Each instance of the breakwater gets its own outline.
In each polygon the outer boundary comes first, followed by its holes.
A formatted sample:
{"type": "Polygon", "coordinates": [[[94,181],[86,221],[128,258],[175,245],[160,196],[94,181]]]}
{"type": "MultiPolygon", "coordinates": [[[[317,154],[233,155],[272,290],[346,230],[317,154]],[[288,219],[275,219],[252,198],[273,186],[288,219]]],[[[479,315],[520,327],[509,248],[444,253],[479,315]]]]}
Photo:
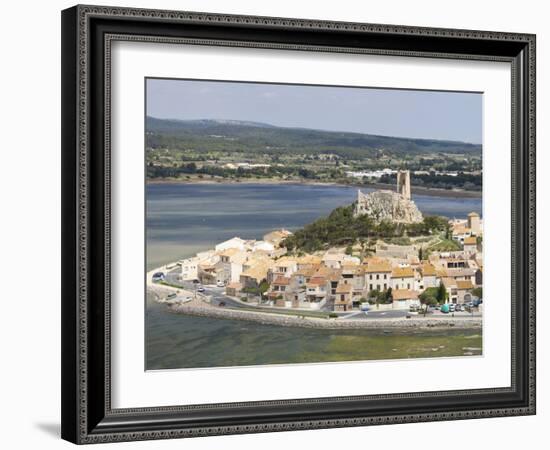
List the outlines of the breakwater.
{"type": "Polygon", "coordinates": [[[478,317],[470,318],[459,317],[427,318],[415,316],[410,318],[375,318],[348,320],[344,319],[320,318],[248,311],[243,311],[185,304],[176,304],[167,306],[171,312],[201,317],[208,317],[222,319],[229,319],[255,322],[267,325],[274,325],[286,327],[293,327],[327,329],[386,329],[407,330],[430,329],[472,329],[481,328],[482,319],[478,317]]]}

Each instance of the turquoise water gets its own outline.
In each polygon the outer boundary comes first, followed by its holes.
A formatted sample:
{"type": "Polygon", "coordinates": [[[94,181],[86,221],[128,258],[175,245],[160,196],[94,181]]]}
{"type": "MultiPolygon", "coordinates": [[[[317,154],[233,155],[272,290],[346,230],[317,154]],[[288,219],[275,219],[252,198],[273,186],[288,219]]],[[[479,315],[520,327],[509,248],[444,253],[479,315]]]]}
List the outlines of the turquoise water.
{"type": "MultiPolygon", "coordinates": [[[[146,318],[146,369],[159,369],[341,361],[376,359],[457,356],[464,355],[463,347],[481,348],[480,331],[457,331],[384,334],[376,330],[322,330],[280,327],[249,322],[188,316],[171,313],[164,307],[148,300],[146,318]]],[[[283,227],[293,230],[329,213],[333,208],[354,202],[357,189],[349,187],[309,185],[221,184],[154,184],[147,186],[147,267],[150,269],[212,247],[217,243],[234,236],[260,239],[266,232],[283,227]]],[[[420,196],[414,196],[414,201],[424,214],[438,214],[450,217],[465,217],[471,211],[481,212],[481,199],[420,196]]]]}

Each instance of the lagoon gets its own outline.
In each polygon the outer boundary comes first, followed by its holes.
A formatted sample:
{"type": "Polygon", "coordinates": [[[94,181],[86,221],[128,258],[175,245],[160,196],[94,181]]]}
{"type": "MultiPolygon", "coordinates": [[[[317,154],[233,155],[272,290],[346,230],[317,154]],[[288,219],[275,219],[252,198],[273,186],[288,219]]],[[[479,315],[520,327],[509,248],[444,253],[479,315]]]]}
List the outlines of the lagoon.
{"type": "MultiPolygon", "coordinates": [[[[146,366],[147,370],[162,369],[344,361],[376,359],[460,356],[464,354],[463,348],[481,348],[481,330],[383,334],[380,330],[312,330],[297,328],[287,328],[241,321],[187,316],[169,312],[165,306],[154,303],[148,298],[146,312],[146,366]]],[[[357,188],[344,186],[295,184],[220,184],[149,184],[146,189],[147,263],[148,270],[213,247],[217,243],[235,236],[247,239],[261,239],[265,233],[278,228],[296,229],[330,212],[336,207],[352,203],[356,199],[357,188]]],[[[413,199],[423,214],[462,218],[472,211],[482,214],[481,198],[468,198],[413,195],[413,199]]]]}
{"type": "MultiPolygon", "coordinates": [[[[147,211],[147,269],[150,270],[166,263],[194,255],[199,251],[213,248],[215,244],[235,236],[247,239],[261,239],[264,234],[278,228],[297,229],[331,212],[334,208],[352,203],[356,198],[358,188],[349,186],[293,184],[169,184],[148,184],[146,205],[147,211]]],[[[465,218],[468,213],[474,211],[481,214],[482,205],[481,198],[444,197],[421,195],[413,195],[413,199],[424,215],[440,215],[452,218],[465,218]]],[[[363,188],[362,192],[369,192],[373,189],[363,188]]]]}

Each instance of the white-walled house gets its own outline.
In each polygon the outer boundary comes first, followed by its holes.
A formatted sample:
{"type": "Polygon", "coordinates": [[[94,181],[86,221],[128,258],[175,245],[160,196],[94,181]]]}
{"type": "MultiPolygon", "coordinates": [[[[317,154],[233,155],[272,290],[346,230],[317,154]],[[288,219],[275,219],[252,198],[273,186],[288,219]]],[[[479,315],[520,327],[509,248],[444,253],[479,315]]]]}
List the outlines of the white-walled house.
{"type": "Polygon", "coordinates": [[[198,279],[198,266],[200,261],[199,257],[196,256],[179,261],[181,269],[182,280],[188,281],[198,279]]]}
{"type": "Polygon", "coordinates": [[[245,250],[246,242],[248,242],[238,237],[234,237],[230,239],[216,245],[215,247],[215,251],[218,252],[229,249],[234,249],[245,250]]]}
{"type": "Polygon", "coordinates": [[[365,286],[367,291],[372,291],[377,290],[381,292],[387,290],[391,285],[391,278],[392,268],[388,261],[370,261],[364,268],[365,286]]]}
{"type": "Polygon", "coordinates": [[[419,277],[417,280],[415,288],[420,291],[424,291],[426,289],[439,286],[439,277],[438,279],[435,266],[429,263],[423,263],[419,270],[419,277]]]}
{"type": "Polygon", "coordinates": [[[407,310],[412,306],[420,306],[420,301],[418,297],[419,293],[417,291],[406,289],[397,289],[392,291],[393,301],[393,309],[403,309],[407,310]]]}
{"type": "Polygon", "coordinates": [[[391,284],[392,290],[413,290],[415,286],[415,277],[414,270],[410,267],[400,267],[398,268],[394,268],[391,274],[391,284]]]}

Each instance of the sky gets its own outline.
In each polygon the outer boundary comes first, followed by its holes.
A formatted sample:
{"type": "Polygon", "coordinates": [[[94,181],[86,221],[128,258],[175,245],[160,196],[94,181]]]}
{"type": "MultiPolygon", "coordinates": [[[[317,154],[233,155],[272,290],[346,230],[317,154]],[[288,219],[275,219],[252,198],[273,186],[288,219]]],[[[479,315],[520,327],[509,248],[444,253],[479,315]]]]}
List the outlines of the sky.
{"type": "Polygon", "coordinates": [[[189,120],[205,119],[255,121],[283,127],[295,127],[334,131],[341,131],[401,137],[452,140],[478,144],[482,143],[482,94],[476,93],[345,87],[294,85],[166,79],[146,79],[147,115],[158,118],[189,120]]]}

